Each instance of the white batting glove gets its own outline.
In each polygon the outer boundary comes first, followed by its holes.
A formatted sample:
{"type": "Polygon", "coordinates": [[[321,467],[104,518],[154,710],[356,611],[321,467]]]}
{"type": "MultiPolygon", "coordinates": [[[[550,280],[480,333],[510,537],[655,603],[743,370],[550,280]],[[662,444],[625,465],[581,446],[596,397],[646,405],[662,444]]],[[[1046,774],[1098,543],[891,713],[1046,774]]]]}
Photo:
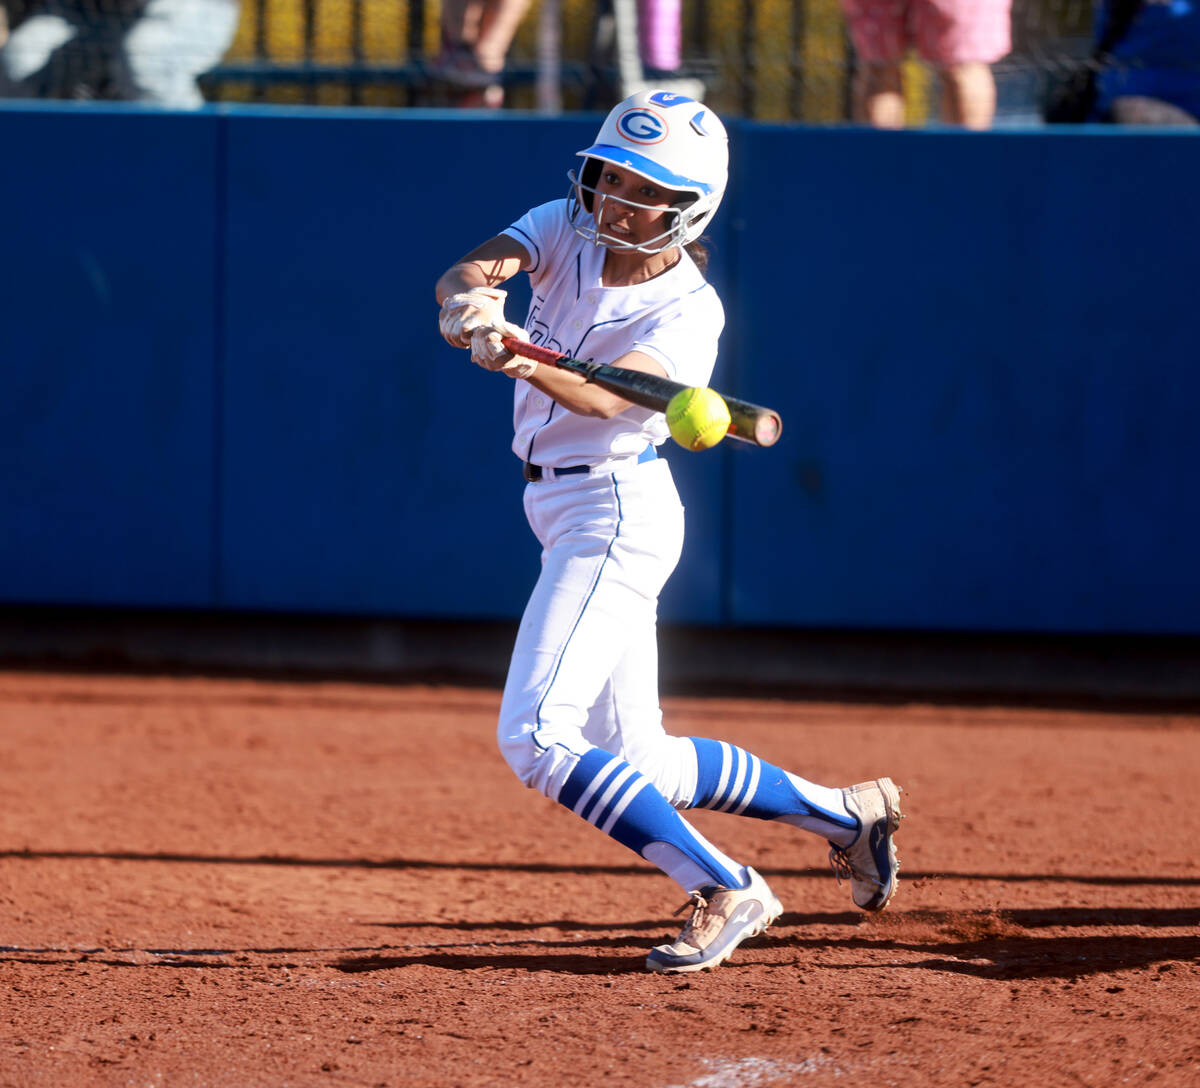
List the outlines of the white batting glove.
{"type": "Polygon", "coordinates": [[[504,322],[503,308],[506,292],[499,289],[480,287],[469,291],[449,296],[443,301],[439,321],[439,330],[448,343],[455,347],[470,348],[471,333],[478,328],[504,322]]]}
{"type": "Polygon", "coordinates": [[[524,341],[529,341],[529,334],[522,328],[505,321],[501,321],[493,325],[477,328],[471,333],[471,357],[474,362],[488,370],[501,372],[513,378],[525,378],[531,375],[538,366],[534,361],[517,357],[502,344],[503,338],[514,338],[524,341]]]}

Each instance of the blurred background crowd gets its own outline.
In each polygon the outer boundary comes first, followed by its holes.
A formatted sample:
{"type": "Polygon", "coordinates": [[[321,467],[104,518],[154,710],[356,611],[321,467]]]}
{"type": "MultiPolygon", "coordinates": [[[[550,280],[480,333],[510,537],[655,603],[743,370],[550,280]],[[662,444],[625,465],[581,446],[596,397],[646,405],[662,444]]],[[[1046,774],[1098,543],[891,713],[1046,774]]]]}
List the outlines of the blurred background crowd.
{"type": "Polygon", "coordinates": [[[538,110],[605,109],[645,82],[668,86],[706,101],[723,114],[773,121],[828,123],[855,121],[885,128],[947,124],[977,129],[1077,121],[1193,126],[1200,115],[1200,0],[441,0],[64,0],[0,0],[0,95],[11,98],[137,101],[180,109],[227,101],[353,106],[411,106],[538,110]]]}

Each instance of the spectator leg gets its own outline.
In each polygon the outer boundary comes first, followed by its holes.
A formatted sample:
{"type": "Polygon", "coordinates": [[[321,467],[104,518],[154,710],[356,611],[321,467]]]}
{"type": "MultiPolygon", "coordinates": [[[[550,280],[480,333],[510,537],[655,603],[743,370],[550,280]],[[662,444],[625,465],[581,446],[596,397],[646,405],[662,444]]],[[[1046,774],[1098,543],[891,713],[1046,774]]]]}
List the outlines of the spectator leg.
{"type": "Polygon", "coordinates": [[[443,0],[441,12],[441,27],[443,50],[449,52],[465,48],[473,51],[480,34],[480,28],[484,5],[482,0],[443,0]]]}
{"type": "Polygon", "coordinates": [[[854,120],[879,128],[896,129],[905,126],[905,104],[902,68],[900,62],[878,64],[865,64],[856,72],[854,82],[854,120]]]}
{"type": "Polygon", "coordinates": [[[942,119],[949,124],[956,125],[975,130],[985,130],[991,127],[995,115],[997,91],[993,74],[989,64],[975,62],[951,66],[940,70],[942,109],[942,119]]]}
{"type": "Polygon", "coordinates": [[[530,5],[530,0],[496,0],[485,7],[481,21],[476,53],[480,65],[486,72],[497,73],[503,70],[508,51],[519,25],[530,5]]]}

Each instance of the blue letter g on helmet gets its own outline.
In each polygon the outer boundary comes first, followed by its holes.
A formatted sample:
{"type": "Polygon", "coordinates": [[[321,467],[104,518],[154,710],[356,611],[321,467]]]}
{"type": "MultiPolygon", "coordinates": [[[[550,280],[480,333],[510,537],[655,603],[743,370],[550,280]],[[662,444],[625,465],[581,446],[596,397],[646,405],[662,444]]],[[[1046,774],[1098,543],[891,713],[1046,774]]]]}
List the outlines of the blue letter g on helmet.
{"type": "Polygon", "coordinates": [[[667,130],[666,122],[657,114],[644,108],[635,108],[625,112],[617,122],[617,130],[626,138],[636,143],[647,144],[657,143],[665,137],[667,130]]]}

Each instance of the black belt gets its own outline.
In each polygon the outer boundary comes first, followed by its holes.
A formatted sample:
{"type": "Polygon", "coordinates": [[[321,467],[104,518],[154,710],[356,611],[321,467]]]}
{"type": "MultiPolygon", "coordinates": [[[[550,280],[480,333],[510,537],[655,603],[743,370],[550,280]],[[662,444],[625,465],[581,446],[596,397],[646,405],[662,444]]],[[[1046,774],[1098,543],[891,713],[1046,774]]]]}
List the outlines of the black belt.
{"type": "MultiPolygon", "coordinates": [[[[528,482],[537,482],[544,478],[543,466],[529,462],[523,462],[523,477],[528,482]]],[[[555,477],[561,476],[583,474],[591,472],[594,466],[588,465],[575,465],[564,467],[556,467],[552,469],[555,477]]],[[[648,445],[636,459],[636,463],[644,463],[657,458],[657,453],[654,445],[648,445]]]]}

